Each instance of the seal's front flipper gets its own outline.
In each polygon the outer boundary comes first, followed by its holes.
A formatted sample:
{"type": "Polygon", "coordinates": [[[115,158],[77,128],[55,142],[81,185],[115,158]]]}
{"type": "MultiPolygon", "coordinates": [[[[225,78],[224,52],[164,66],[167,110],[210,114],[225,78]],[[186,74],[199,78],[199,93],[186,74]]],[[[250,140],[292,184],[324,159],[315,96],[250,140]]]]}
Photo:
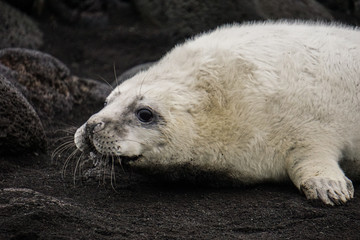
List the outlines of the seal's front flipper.
{"type": "Polygon", "coordinates": [[[354,190],[352,183],[344,174],[339,166],[338,161],[340,154],[333,151],[322,148],[321,150],[300,149],[292,153],[287,160],[287,169],[289,176],[299,190],[300,189],[308,199],[319,199],[327,205],[340,205],[345,203],[349,200],[353,198],[354,190]]]}
{"type": "Polygon", "coordinates": [[[332,205],[340,205],[344,204],[353,197],[354,193],[354,189],[352,183],[348,178],[344,176],[343,179],[338,180],[334,180],[330,178],[318,177],[309,178],[300,184],[300,189],[305,195],[309,199],[318,199],[322,200],[325,204],[332,205]]]}

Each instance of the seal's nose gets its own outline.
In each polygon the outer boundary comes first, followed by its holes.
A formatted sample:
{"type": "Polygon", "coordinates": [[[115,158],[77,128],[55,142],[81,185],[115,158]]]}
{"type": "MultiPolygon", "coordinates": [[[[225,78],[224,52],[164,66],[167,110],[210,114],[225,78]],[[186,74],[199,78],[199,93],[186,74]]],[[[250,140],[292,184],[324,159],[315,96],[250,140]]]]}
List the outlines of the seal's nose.
{"type": "Polygon", "coordinates": [[[105,123],[101,121],[93,123],[87,123],[86,126],[86,133],[87,135],[92,137],[94,133],[101,131],[104,128],[105,124],[105,123]]]}

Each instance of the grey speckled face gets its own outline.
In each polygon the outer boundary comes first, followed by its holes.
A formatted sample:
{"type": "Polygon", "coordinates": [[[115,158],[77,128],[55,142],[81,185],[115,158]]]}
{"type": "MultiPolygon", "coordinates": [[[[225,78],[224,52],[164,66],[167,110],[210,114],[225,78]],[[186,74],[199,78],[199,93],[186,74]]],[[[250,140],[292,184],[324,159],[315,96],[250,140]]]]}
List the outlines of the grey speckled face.
{"type": "Polygon", "coordinates": [[[122,94],[117,92],[114,94],[110,95],[103,109],[89,118],[89,120],[81,127],[77,131],[75,135],[75,145],[82,151],[88,150],[98,152],[103,155],[110,156],[124,156],[129,157],[140,156],[144,151],[148,151],[157,146],[160,145],[162,133],[161,132],[161,126],[165,124],[165,120],[150,102],[143,96],[129,97],[130,94],[122,94]]]}

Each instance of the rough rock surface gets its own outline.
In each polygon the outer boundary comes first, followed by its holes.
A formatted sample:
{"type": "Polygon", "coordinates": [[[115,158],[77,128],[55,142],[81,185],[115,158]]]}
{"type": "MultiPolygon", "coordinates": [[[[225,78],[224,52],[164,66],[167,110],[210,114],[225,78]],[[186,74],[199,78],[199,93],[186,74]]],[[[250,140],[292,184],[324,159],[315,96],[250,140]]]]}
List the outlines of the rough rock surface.
{"type": "Polygon", "coordinates": [[[354,3],[352,2],[357,0],[351,0],[347,1],[341,0],[317,0],[318,2],[322,4],[326,7],[331,10],[335,10],[345,12],[349,12],[352,4],[354,3]]]}
{"type": "Polygon", "coordinates": [[[92,104],[102,102],[110,91],[110,87],[103,83],[70,75],[70,71],[62,62],[48,54],[39,51],[17,48],[7,48],[0,51],[0,63],[8,69],[5,74],[13,77],[10,79],[15,79],[26,97],[34,107],[43,121],[50,121],[60,115],[70,115],[75,104],[83,104],[83,102],[89,100],[92,104]]]}
{"type": "Polygon", "coordinates": [[[341,0],[316,0],[329,10],[334,18],[335,19],[340,22],[346,22],[353,25],[358,25],[360,22],[360,1],[358,0],[349,0],[345,1],[341,0]]]}
{"type": "Polygon", "coordinates": [[[258,20],[263,19],[256,11],[254,1],[241,0],[237,1],[224,1],[218,0],[214,1],[188,0],[181,1],[173,0],[161,0],[157,1],[145,0],[134,0],[135,7],[141,14],[144,19],[149,22],[167,30],[176,38],[188,37],[196,33],[213,28],[221,24],[228,23],[237,22],[245,20],[258,20]]]}
{"type": "Polygon", "coordinates": [[[67,1],[50,0],[47,2],[49,10],[53,12],[63,21],[67,23],[75,23],[90,26],[105,26],[108,22],[108,17],[105,13],[104,9],[105,11],[107,1],[96,0],[78,1],[67,0],[67,1]]]}
{"type": "Polygon", "coordinates": [[[42,37],[42,33],[39,29],[37,25],[32,19],[6,3],[0,0],[0,48],[13,47],[21,47],[35,49],[39,48],[42,44],[43,40],[42,37]]]}
{"type": "Polygon", "coordinates": [[[48,126],[61,122],[59,119],[72,119],[85,113],[89,114],[97,110],[109,93],[111,89],[107,84],[92,80],[71,76],[69,70],[65,65],[55,58],[47,54],[38,51],[18,48],[7,48],[0,51],[0,60],[1,88],[2,94],[0,98],[1,104],[0,110],[1,110],[0,120],[1,124],[1,148],[4,152],[21,153],[25,151],[44,150],[45,142],[45,138],[43,124],[48,126]],[[84,111],[80,114],[75,110],[76,106],[85,105],[87,105],[87,111],[84,111]]]}
{"type": "Polygon", "coordinates": [[[17,81],[26,88],[27,92],[23,93],[33,105],[42,119],[51,119],[58,113],[63,112],[68,113],[72,108],[72,97],[67,86],[64,82],[64,79],[68,77],[70,73],[67,67],[58,60],[47,54],[38,51],[18,48],[10,48],[6,49],[0,50],[0,64],[1,64],[18,73],[17,81]]]}
{"type": "Polygon", "coordinates": [[[354,13],[355,17],[359,20],[360,23],[360,0],[354,0],[354,13]]]}
{"type": "Polygon", "coordinates": [[[330,12],[323,6],[314,0],[254,0],[257,11],[264,19],[291,19],[318,20],[332,20],[333,18],[330,12]]]}
{"type": "Polygon", "coordinates": [[[246,0],[228,1],[224,1],[218,0],[214,1],[188,0],[183,1],[173,0],[161,0],[157,1],[145,0],[133,0],[137,9],[145,19],[171,32],[176,37],[184,37],[210,29],[225,23],[240,22],[248,20],[275,19],[283,18],[306,19],[314,19],[331,20],[332,17],[328,10],[314,0],[283,0],[279,1],[255,0],[250,1],[246,0]]]}
{"type": "Polygon", "coordinates": [[[41,121],[33,108],[19,90],[10,82],[4,76],[0,75],[0,154],[9,153],[17,153],[25,151],[44,151],[46,146],[44,130],[41,121]]]}
{"type": "Polygon", "coordinates": [[[66,114],[68,115],[67,119],[77,119],[79,116],[79,112],[76,108],[81,108],[81,112],[80,115],[84,116],[84,115],[88,116],[94,113],[101,108],[102,108],[106,97],[108,96],[112,89],[112,87],[110,84],[93,80],[92,79],[82,78],[75,76],[69,76],[65,81],[66,85],[69,87],[71,96],[72,96],[74,105],[73,110],[69,113],[66,114]]]}

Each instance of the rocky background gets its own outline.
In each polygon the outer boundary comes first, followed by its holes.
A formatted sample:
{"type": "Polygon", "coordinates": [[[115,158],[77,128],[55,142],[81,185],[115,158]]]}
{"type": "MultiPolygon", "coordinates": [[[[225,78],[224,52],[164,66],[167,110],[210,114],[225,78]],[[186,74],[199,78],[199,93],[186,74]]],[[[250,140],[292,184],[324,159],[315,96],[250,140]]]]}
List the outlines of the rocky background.
{"type": "Polygon", "coordinates": [[[9,0],[0,2],[0,239],[235,239],[277,239],[281,238],[302,239],[358,239],[360,226],[359,183],[355,183],[355,199],[345,206],[331,208],[306,201],[290,183],[277,184],[273,183],[240,188],[217,189],[180,184],[168,184],[154,181],[135,174],[129,170],[125,173],[116,165],[116,183],[110,179],[108,169],[98,169],[91,160],[81,168],[76,168],[78,157],[71,157],[73,149],[72,136],[76,128],[92,114],[101,108],[104,99],[116,83],[122,81],[147,64],[156,61],[176,44],[193,35],[227,23],[274,19],[296,19],[335,22],[351,25],[360,25],[360,0],[236,0],[232,1],[168,0],[9,0]]]}

